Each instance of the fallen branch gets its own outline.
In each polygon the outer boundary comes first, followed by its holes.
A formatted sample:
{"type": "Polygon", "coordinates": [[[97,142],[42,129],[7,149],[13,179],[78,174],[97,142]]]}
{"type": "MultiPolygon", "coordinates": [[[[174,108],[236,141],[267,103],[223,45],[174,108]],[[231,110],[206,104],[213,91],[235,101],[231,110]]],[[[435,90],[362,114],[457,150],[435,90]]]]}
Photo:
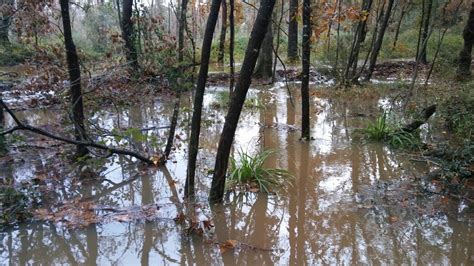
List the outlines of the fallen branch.
{"type": "Polygon", "coordinates": [[[14,127],[2,132],[0,132],[0,136],[3,136],[7,134],[10,134],[16,131],[29,131],[53,139],[67,143],[77,145],[81,145],[86,147],[90,147],[106,151],[112,154],[126,155],[131,156],[144,162],[148,164],[156,164],[160,165],[164,163],[164,156],[160,156],[158,161],[151,157],[147,157],[138,153],[131,151],[114,147],[111,147],[93,142],[89,141],[79,141],[55,135],[44,130],[40,128],[35,127],[22,123],[16,116],[0,98],[0,108],[3,107],[7,113],[11,116],[17,125],[14,127]]]}
{"type": "Polygon", "coordinates": [[[428,107],[427,107],[422,110],[421,118],[413,121],[411,123],[406,125],[399,130],[405,133],[411,133],[427,122],[427,121],[436,111],[436,105],[432,105],[428,107]]]}

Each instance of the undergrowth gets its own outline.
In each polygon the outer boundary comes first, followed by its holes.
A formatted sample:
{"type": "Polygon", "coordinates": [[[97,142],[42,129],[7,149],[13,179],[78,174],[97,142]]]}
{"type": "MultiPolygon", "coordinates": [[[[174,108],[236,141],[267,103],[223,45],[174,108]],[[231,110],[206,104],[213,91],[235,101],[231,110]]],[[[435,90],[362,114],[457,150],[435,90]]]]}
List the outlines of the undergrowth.
{"type": "Polygon", "coordinates": [[[264,165],[265,162],[274,151],[268,150],[260,152],[253,156],[243,151],[238,151],[238,158],[232,157],[230,160],[230,173],[228,178],[230,186],[243,186],[250,189],[261,190],[267,193],[271,192],[276,187],[283,187],[291,185],[293,177],[287,170],[276,168],[266,168],[264,165]]]}

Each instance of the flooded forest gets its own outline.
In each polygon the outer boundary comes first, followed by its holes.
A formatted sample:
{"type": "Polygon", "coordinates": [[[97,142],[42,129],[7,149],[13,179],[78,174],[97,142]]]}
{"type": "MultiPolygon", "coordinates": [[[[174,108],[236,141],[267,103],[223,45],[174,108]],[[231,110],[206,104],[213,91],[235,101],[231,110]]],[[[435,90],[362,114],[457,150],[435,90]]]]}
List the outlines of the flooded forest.
{"type": "Polygon", "coordinates": [[[474,42],[474,2],[467,0],[0,0],[0,265],[434,265],[474,265],[474,81],[472,73],[472,53],[474,42]]]}

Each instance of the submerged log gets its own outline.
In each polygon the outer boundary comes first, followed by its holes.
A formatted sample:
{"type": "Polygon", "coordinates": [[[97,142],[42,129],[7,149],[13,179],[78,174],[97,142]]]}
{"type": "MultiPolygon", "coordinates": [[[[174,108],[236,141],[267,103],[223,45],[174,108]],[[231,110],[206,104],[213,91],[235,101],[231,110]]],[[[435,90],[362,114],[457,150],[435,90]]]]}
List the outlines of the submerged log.
{"type": "Polygon", "coordinates": [[[428,120],[436,111],[436,105],[432,105],[427,107],[422,110],[420,118],[415,120],[401,128],[399,131],[406,133],[412,133],[428,121],[428,120]]]}

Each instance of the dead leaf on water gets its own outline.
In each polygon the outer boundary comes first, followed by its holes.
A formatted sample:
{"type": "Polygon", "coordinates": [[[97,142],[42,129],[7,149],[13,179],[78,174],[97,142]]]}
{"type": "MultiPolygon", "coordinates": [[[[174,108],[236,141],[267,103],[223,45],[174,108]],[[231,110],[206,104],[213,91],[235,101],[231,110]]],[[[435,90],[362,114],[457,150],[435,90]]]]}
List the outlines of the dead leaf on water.
{"type": "Polygon", "coordinates": [[[221,254],[222,254],[230,250],[231,250],[235,249],[239,242],[236,240],[226,240],[226,241],[220,244],[219,246],[221,254]]]}

